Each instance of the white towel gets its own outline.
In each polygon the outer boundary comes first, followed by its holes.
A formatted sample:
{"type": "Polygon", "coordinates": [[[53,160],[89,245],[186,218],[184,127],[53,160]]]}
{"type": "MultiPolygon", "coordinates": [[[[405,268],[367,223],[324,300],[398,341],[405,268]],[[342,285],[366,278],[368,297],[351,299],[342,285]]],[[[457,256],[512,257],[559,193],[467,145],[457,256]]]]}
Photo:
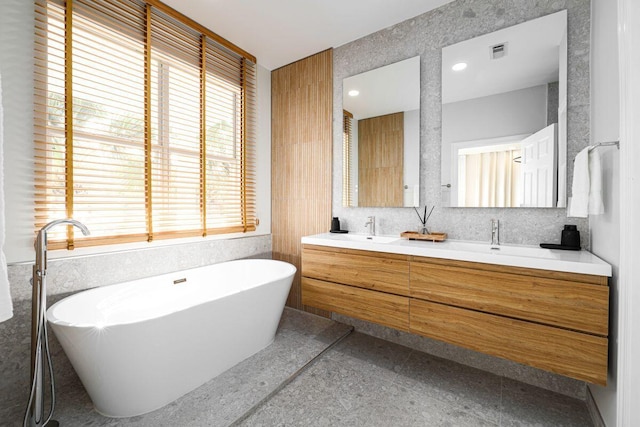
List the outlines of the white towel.
{"type": "Polygon", "coordinates": [[[593,147],[587,147],[578,153],[574,161],[574,171],[572,185],[572,195],[569,199],[567,217],[580,217],[585,218],[589,215],[599,215],[604,213],[604,206],[602,196],[602,173],[600,155],[597,149],[593,147]]]}
{"type": "Polygon", "coordinates": [[[8,280],[6,259],[3,251],[5,236],[5,218],[4,195],[3,155],[3,119],[2,96],[2,81],[0,76],[0,322],[7,320],[13,316],[13,311],[12,302],[9,290],[9,284],[8,280]]]}
{"type": "Polygon", "coordinates": [[[592,149],[589,153],[589,178],[590,182],[589,191],[589,196],[588,211],[589,215],[600,215],[604,213],[604,207],[602,193],[602,172],[600,154],[598,149],[592,149]]]}
{"type": "Polygon", "coordinates": [[[567,214],[568,217],[581,217],[586,218],[588,214],[590,184],[589,161],[589,151],[591,147],[587,147],[577,154],[574,161],[574,168],[572,184],[572,195],[569,199],[567,214]]]}

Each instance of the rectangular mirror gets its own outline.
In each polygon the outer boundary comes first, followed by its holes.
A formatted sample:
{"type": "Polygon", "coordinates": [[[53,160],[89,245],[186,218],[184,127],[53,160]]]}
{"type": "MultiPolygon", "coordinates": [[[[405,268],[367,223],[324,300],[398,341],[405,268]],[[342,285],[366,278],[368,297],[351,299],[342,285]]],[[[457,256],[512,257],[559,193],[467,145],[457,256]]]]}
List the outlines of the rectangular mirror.
{"type": "Polygon", "coordinates": [[[419,206],[420,154],[420,56],[409,59],[347,78],[343,80],[343,207],[404,207],[419,206]]]}
{"type": "Polygon", "coordinates": [[[562,11],[446,47],[442,49],[442,113],[441,180],[443,204],[454,207],[566,207],[566,177],[567,147],[566,124],[567,95],[567,11],[562,11]]]}

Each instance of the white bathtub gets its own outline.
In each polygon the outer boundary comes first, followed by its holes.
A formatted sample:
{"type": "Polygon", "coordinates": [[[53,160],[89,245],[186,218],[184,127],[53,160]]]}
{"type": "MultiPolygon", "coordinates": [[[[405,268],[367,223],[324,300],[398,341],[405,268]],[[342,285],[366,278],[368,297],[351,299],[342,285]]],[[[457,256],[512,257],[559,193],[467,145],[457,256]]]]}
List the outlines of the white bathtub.
{"type": "Polygon", "coordinates": [[[129,417],[153,411],[173,401],[269,345],[273,340],[296,269],[290,264],[277,261],[253,259],[233,261],[84,291],[66,298],[53,305],[47,312],[48,321],[90,396],[98,412],[109,417],[129,417]]]}

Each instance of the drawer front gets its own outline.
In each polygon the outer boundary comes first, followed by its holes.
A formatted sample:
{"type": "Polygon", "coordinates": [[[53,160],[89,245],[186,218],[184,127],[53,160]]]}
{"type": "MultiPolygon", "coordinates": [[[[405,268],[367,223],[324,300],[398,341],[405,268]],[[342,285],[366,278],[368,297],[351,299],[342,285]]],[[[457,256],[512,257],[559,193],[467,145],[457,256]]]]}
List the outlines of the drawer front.
{"type": "Polygon", "coordinates": [[[525,364],[592,383],[606,386],[608,339],[591,335],[479,312],[430,302],[412,299],[410,303],[410,332],[525,364]]]}
{"type": "Polygon", "coordinates": [[[409,298],[372,291],[355,287],[348,286],[302,277],[302,303],[306,305],[391,327],[404,331],[409,331],[409,298]]]}
{"type": "Polygon", "coordinates": [[[410,293],[412,297],[517,318],[576,330],[604,336],[608,334],[609,287],[540,277],[520,275],[495,271],[486,271],[418,262],[411,262],[410,293]]]}
{"type": "Polygon", "coordinates": [[[405,259],[398,259],[398,257],[387,257],[381,253],[375,256],[361,255],[356,254],[303,248],[302,257],[302,275],[316,279],[400,295],[409,295],[409,262],[405,259]]]}

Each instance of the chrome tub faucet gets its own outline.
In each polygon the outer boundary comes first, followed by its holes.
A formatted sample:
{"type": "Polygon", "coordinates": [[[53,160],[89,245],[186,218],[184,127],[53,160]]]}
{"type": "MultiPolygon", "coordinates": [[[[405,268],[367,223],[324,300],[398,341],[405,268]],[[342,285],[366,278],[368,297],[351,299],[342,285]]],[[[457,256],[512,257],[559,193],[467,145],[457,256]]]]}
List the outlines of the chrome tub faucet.
{"type": "Polygon", "coordinates": [[[367,217],[367,222],[365,223],[365,227],[369,227],[369,235],[371,236],[375,236],[375,216],[371,216],[367,217]]]}

